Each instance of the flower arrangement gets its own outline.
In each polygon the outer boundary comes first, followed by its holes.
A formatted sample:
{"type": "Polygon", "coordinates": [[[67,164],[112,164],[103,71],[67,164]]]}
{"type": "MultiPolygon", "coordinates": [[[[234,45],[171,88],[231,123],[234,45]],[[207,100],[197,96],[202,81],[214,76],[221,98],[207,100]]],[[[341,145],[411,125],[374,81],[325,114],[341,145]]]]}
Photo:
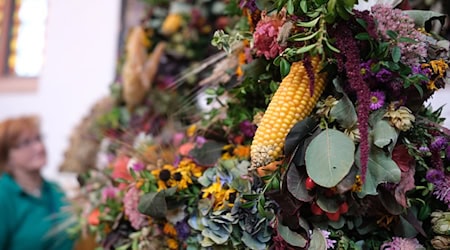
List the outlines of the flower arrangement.
{"type": "MultiPolygon", "coordinates": [[[[358,1],[316,0],[294,0],[260,1],[228,1],[227,10],[232,21],[226,31],[218,30],[211,43],[228,52],[229,56],[216,63],[211,75],[201,82],[201,91],[206,97],[206,111],[188,122],[193,124],[184,129],[170,130],[137,129],[132,146],[125,147],[120,142],[131,129],[125,128],[121,137],[105,139],[99,156],[106,163],[98,166],[100,174],[86,178],[85,191],[93,196],[83,213],[90,230],[96,233],[104,248],[133,249],[439,249],[450,248],[450,132],[442,126],[441,109],[433,110],[424,103],[448,82],[449,42],[429,30],[430,20],[443,21],[444,15],[425,11],[398,9],[396,5],[376,4],[365,10],[359,9],[358,1]]],[[[153,98],[148,107],[156,107],[160,104],[153,98]]]]}

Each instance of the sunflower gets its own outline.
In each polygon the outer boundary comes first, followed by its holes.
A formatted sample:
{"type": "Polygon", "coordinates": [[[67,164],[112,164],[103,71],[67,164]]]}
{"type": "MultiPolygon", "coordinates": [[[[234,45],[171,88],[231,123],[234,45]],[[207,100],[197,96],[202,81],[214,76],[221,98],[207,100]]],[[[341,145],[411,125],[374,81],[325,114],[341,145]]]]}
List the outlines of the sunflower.
{"type": "Polygon", "coordinates": [[[175,169],[174,166],[167,164],[162,167],[163,168],[153,170],[151,173],[157,179],[158,191],[160,191],[166,189],[171,186],[169,182],[170,181],[172,177],[172,173],[175,169]]]}

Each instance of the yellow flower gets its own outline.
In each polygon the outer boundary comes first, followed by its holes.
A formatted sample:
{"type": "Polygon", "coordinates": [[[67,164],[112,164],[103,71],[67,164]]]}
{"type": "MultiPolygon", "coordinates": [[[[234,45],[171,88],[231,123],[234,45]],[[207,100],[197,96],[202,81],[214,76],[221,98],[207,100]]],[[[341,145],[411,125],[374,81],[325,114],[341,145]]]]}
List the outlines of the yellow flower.
{"type": "Polygon", "coordinates": [[[197,129],[197,127],[194,123],[193,125],[189,126],[186,132],[186,133],[188,137],[192,137],[195,133],[197,129]]]}
{"type": "Polygon", "coordinates": [[[361,192],[362,190],[362,184],[363,184],[361,180],[361,176],[360,175],[356,175],[354,185],[353,183],[351,191],[354,192],[361,192]]]}
{"type": "Polygon", "coordinates": [[[377,224],[381,227],[386,228],[386,229],[390,227],[388,226],[393,222],[396,217],[395,217],[392,215],[385,215],[381,216],[381,218],[377,220],[377,224]]]}
{"type": "Polygon", "coordinates": [[[218,177],[217,180],[217,181],[210,186],[204,189],[203,190],[203,194],[202,198],[206,198],[210,196],[210,195],[214,197],[216,193],[220,192],[222,190],[222,186],[218,177]]]}
{"type": "Polygon", "coordinates": [[[236,73],[237,77],[241,77],[243,74],[242,66],[244,65],[246,61],[246,58],[245,51],[243,50],[239,52],[238,57],[238,66],[235,73],[236,73]]]}
{"type": "Polygon", "coordinates": [[[437,60],[433,60],[428,63],[424,63],[420,66],[423,68],[430,68],[433,74],[432,79],[428,82],[427,87],[430,90],[437,90],[438,88],[436,85],[436,81],[445,77],[446,71],[449,67],[447,63],[441,58],[442,59],[437,60]]]}
{"type": "Polygon", "coordinates": [[[220,210],[225,208],[226,207],[233,207],[234,200],[233,202],[229,202],[230,198],[232,194],[236,193],[236,190],[232,189],[223,188],[219,177],[217,177],[216,182],[211,185],[203,190],[203,194],[202,198],[206,198],[210,197],[213,198],[214,204],[214,210],[220,210]]]}
{"type": "Polygon", "coordinates": [[[151,171],[151,173],[157,180],[158,187],[158,191],[160,191],[166,189],[170,186],[169,181],[171,178],[172,173],[175,168],[171,165],[167,164],[162,167],[162,168],[151,171]]]}
{"type": "Polygon", "coordinates": [[[163,230],[164,234],[174,237],[176,237],[177,236],[177,232],[174,226],[170,223],[166,222],[163,228],[163,230]]]}
{"type": "Polygon", "coordinates": [[[176,13],[172,13],[167,16],[162,24],[161,33],[167,36],[171,35],[178,31],[181,26],[183,20],[181,15],[176,13]]]}
{"type": "Polygon", "coordinates": [[[234,147],[234,146],[230,144],[229,145],[225,145],[222,149],[223,153],[224,152],[221,157],[221,159],[226,160],[231,159],[233,157],[231,153],[232,151],[233,153],[234,147]]]}
{"type": "Polygon", "coordinates": [[[169,249],[173,250],[177,250],[178,248],[178,242],[174,239],[170,238],[166,240],[167,245],[169,249]]]}

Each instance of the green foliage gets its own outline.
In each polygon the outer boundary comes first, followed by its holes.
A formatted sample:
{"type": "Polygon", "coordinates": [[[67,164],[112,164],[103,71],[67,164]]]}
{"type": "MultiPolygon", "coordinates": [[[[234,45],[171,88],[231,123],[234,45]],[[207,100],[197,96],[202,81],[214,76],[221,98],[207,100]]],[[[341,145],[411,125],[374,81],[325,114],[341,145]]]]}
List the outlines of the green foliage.
{"type": "MultiPolygon", "coordinates": [[[[376,147],[371,147],[369,158],[367,171],[366,175],[366,179],[362,187],[362,191],[357,194],[361,198],[367,195],[374,195],[378,194],[377,187],[380,183],[390,182],[391,183],[399,183],[401,176],[401,172],[399,168],[396,163],[392,160],[391,155],[376,147]]],[[[356,164],[360,167],[359,156],[359,149],[356,158],[356,164]]]]}
{"type": "Polygon", "coordinates": [[[307,173],[316,184],[325,187],[332,187],[336,185],[347,175],[351,168],[355,158],[355,144],[349,137],[340,131],[333,129],[326,129],[312,140],[307,149],[305,157],[307,173]]]}

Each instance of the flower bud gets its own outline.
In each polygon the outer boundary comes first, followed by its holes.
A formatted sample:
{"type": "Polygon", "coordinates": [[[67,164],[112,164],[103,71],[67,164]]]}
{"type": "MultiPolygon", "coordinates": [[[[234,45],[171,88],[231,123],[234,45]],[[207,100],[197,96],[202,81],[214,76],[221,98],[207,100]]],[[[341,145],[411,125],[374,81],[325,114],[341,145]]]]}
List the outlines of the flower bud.
{"type": "Polygon", "coordinates": [[[446,212],[438,211],[437,212],[433,212],[431,215],[432,219],[431,222],[433,225],[432,227],[434,232],[438,234],[449,235],[450,235],[450,212],[446,212]]]}
{"type": "Polygon", "coordinates": [[[442,236],[435,236],[431,241],[431,243],[434,249],[439,249],[437,250],[445,249],[449,249],[450,247],[450,237],[442,236]]]}

